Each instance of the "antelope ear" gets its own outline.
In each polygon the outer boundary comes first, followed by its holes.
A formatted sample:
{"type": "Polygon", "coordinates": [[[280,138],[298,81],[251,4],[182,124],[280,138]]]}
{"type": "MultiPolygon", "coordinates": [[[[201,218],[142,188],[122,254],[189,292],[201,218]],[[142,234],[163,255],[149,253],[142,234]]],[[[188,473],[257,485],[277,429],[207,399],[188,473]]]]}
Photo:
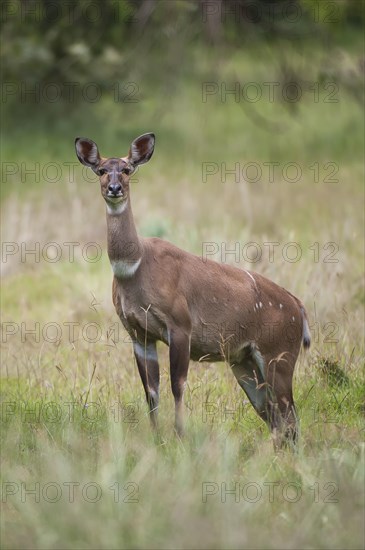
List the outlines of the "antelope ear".
{"type": "Polygon", "coordinates": [[[155,141],[155,135],[152,133],[147,133],[140,136],[133,141],[130,147],[128,158],[129,162],[136,167],[149,161],[152,156],[154,151],[155,141]]]}
{"type": "Polygon", "coordinates": [[[100,163],[101,159],[96,143],[91,140],[87,138],[81,138],[79,137],[75,139],[75,147],[77,156],[80,162],[84,165],[91,168],[96,171],[100,163]]]}

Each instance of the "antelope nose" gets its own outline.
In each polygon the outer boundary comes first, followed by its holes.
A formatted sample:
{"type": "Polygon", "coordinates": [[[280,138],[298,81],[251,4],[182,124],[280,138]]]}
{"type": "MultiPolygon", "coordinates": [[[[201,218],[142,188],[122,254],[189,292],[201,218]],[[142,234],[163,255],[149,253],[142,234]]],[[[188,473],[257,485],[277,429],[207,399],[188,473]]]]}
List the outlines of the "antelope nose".
{"type": "Polygon", "coordinates": [[[114,195],[116,195],[121,194],[122,188],[121,184],[119,183],[113,183],[108,185],[108,192],[114,195]]]}

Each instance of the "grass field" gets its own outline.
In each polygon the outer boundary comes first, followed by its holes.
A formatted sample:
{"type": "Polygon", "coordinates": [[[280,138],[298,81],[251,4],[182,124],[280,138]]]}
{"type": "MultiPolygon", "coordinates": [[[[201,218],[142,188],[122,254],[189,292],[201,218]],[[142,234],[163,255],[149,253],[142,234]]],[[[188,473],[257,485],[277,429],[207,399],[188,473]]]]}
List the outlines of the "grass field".
{"type": "MultiPolygon", "coordinates": [[[[319,82],[318,97],[308,90],[292,108],[284,101],[265,97],[254,103],[221,96],[221,83],[252,82],[279,82],[278,65],[271,61],[281,56],[259,48],[249,57],[231,55],[214,65],[209,53],[199,56],[193,72],[183,64],[151,88],[151,76],[138,78],[138,103],[115,103],[110,96],[78,107],[57,103],[36,110],[36,119],[28,104],[20,105],[18,115],[9,112],[4,128],[2,206],[2,431],[1,436],[2,548],[21,548],[352,548],[363,548],[364,470],[364,416],[363,157],[363,111],[347,86],[340,83],[332,103],[318,75],[330,52],[306,49],[300,56],[291,51],[287,55],[293,66],[304,69],[308,82],[319,82]],[[112,276],[106,252],[105,210],[96,179],[83,171],[74,154],[74,137],[83,135],[95,140],[104,156],[126,155],[131,139],[148,130],[157,134],[156,152],[150,163],[139,170],[131,194],[137,228],[142,235],[160,236],[200,256],[214,242],[214,258],[260,272],[299,296],[309,310],[313,346],[305,355],[302,351],[297,365],[294,389],[301,425],[299,453],[274,453],[268,430],[255,415],[226,364],[191,364],[185,399],[187,430],[182,441],[174,435],[167,348],[161,344],[159,351],[161,369],[160,438],[152,437],[142,388],[128,338],[120,326],[111,301],[112,276]],[[217,83],[218,92],[201,100],[206,82],[217,83]],[[239,249],[239,258],[223,251],[239,249]],[[312,59],[308,68],[302,59],[312,59]]],[[[360,44],[355,42],[347,52],[348,63],[355,66],[360,44]]]]}

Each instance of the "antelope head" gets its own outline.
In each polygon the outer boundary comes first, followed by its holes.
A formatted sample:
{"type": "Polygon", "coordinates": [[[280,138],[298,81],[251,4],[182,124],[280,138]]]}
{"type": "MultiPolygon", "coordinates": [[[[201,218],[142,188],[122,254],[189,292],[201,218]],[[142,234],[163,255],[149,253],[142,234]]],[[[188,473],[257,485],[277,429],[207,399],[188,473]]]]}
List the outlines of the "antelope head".
{"type": "Polygon", "coordinates": [[[131,144],[128,155],[120,158],[116,157],[104,158],[100,155],[97,144],[93,141],[87,138],[78,137],[75,141],[76,154],[80,162],[84,165],[91,168],[100,178],[101,193],[108,206],[111,210],[120,209],[120,206],[127,203],[129,196],[129,187],[131,175],[137,170],[138,166],[143,164],[149,161],[153,154],[155,143],[155,135],[152,133],[146,133],[136,138],[131,144]]]}

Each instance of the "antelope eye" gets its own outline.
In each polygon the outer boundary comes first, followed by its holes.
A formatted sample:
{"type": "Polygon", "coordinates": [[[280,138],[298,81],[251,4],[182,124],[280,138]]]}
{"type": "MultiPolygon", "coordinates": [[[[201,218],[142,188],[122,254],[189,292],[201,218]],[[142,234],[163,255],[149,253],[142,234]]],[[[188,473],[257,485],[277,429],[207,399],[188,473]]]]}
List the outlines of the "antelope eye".
{"type": "Polygon", "coordinates": [[[107,173],[107,170],[105,169],[100,169],[98,172],[99,176],[102,176],[107,173]]]}

